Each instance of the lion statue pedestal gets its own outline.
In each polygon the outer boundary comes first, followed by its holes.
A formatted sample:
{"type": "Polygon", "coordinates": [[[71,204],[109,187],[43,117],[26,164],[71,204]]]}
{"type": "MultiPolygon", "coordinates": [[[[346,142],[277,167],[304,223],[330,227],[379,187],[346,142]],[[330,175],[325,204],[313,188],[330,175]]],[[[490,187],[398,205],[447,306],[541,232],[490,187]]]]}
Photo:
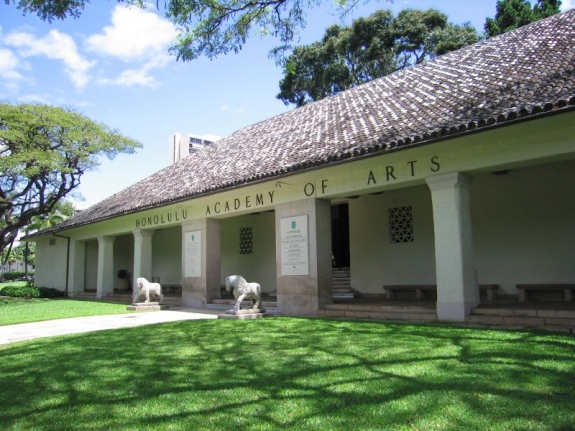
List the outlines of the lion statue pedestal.
{"type": "Polygon", "coordinates": [[[236,301],[232,310],[227,310],[224,314],[220,314],[217,318],[238,319],[253,319],[263,317],[266,315],[266,310],[261,307],[261,286],[257,283],[249,283],[241,276],[237,275],[233,275],[226,278],[226,291],[228,292],[232,291],[236,301]],[[242,300],[243,301],[247,299],[252,301],[252,308],[248,309],[241,309],[242,300]]]}
{"type": "Polygon", "coordinates": [[[146,279],[142,277],[137,279],[136,287],[131,306],[127,306],[127,310],[145,311],[165,310],[170,307],[162,304],[163,299],[163,295],[161,292],[161,285],[158,283],[151,283],[146,279]],[[144,302],[141,302],[142,297],[144,297],[144,302]],[[157,301],[151,301],[151,299],[157,299],[157,301]]]}

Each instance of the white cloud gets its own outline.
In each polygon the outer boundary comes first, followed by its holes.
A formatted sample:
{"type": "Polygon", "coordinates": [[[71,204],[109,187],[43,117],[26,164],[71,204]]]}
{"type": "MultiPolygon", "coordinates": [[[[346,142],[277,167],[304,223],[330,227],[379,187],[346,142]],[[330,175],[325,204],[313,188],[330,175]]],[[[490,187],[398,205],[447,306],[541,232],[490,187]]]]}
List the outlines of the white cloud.
{"type": "Polygon", "coordinates": [[[20,54],[25,57],[42,55],[50,59],[61,60],[65,65],[65,70],[76,87],[84,87],[89,81],[88,70],[94,66],[95,62],[86,60],[78,51],[76,44],[72,38],[66,34],[62,33],[57,30],[51,30],[47,35],[41,38],[34,35],[28,32],[12,32],[5,37],[4,41],[7,45],[19,48],[20,54]]]}
{"type": "Polygon", "coordinates": [[[20,67],[20,62],[13,52],[7,49],[0,48],[0,77],[5,80],[13,81],[17,80],[22,79],[22,75],[16,70],[20,67]]]}
{"type": "Polygon", "coordinates": [[[562,0],[561,11],[566,11],[571,9],[575,7],[575,0],[562,0]]]}
{"type": "Polygon", "coordinates": [[[98,81],[102,84],[109,85],[154,87],[158,85],[155,78],[151,73],[152,70],[165,67],[171,59],[167,52],[167,47],[174,41],[176,34],[175,27],[168,21],[161,18],[155,13],[137,8],[124,7],[119,5],[115,7],[112,16],[112,25],[104,27],[103,31],[88,38],[85,46],[88,51],[104,56],[110,56],[132,64],[142,63],[123,71],[116,78],[106,78],[98,81]]]}
{"type": "Polygon", "coordinates": [[[19,102],[28,103],[37,103],[48,104],[56,106],[72,106],[76,108],[84,108],[92,106],[91,103],[81,99],[72,99],[66,96],[66,95],[50,93],[51,92],[46,92],[42,93],[35,93],[23,94],[16,97],[19,102]]]}
{"type": "Polygon", "coordinates": [[[150,68],[148,64],[138,69],[127,69],[120,73],[116,78],[112,79],[104,79],[100,81],[103,84],[124,86],[128,87],[138,85],[140,86],[155,87],[157,84],[154,77],[149,75],[150,68]]]}
{"type": "Polygon", "coordinates": [[[226,104],[225,104],[221,106],[220,109],[221,111],[225,111],[229,110],[229,106],[226,104]]]}
{"type": "Polygon", "coordinates": [[[155,58],[159,55],[166,56],[166,47],[173,42],[176,35],[176,30],[172,23],[159,17],[155,13],[132,7],[116,6],[112,16],[112,25],[104,28],[102,33],[90,36],[86,42],[86,47],[89,51],[104,55],[116,57],[124,61],[144,60],[155,58]]]}
{"type": "Polygon", "coordinates": [[[235,114],[242,115],[246,114],[248,110],[248,107],[244,105],[234,110],[234,112],[235,114]]]}
{"type": "Polygon", "coordinates": [[[48,95],[27,94],[19,97],[18,100],[24,103],[35,103],[50,104],[51,102],[51,97],[48,95]]]}

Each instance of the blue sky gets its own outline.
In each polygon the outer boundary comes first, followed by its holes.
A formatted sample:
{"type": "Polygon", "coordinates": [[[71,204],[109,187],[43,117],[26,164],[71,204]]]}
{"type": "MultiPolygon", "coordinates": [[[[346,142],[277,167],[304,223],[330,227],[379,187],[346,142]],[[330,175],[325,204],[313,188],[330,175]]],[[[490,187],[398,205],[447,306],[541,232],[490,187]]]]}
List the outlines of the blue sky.
{"type": "MultiPolygon", "coordinates": [[[[0,100],[13,103],[36,102],[75,108],[92,119],[105,124],[144,144],[136,155],[121,155],[112,160],[102,159],[98,170],[85,174],[79,191],[85,200],[76,202],[77,208],[86,208],[167,166],[169,135],[175,132],[226,136],[239,129],[292,109],[275,98],[282,71],[267,54],[279,42],[271,38],[251,37],[239,54],[230,54],[211,60],[203,58],[188,63],[178,62],[166,52],[175,33],[172,26],[153,6],[146,10],[129,9],[114,1],[92,0],[80,18],[46,23],[31,15],[25,16],[12,5],[0,4],[0,100]]],[[[389,8],[397,12],[404,8],[435,8],[447,13],[451,22],[459,24],[469,22],[481,32],[486,17],[494,17],[496,0],[396,0],[392,3],[374,1],[359,5],[342,23],[349,24],[352,19],[368,15],[381,8],[389,8]]],[[[342,22],[329,1],[322,6],[307,13],[307,27],[299,34],[299,43],[307,44],[321,38],[326,27],[342,22]]],[[[575,7],[575,0],[563,0],[562,11],[575,7]]]]}

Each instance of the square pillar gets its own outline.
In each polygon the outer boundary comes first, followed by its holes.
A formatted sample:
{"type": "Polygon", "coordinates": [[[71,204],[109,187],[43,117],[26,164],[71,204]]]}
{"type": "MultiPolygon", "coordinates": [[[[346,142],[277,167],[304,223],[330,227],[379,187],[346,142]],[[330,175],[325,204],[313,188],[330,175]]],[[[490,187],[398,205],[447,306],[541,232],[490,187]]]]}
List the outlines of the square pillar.
{"type": "Polygon", "coordinates": [[[97,286],[96,297],[101,300],[108,293],[112,293],[113,291],[114,280],[113,265],[114,251],[113,246],[115,237],[111,236],[98,236],[98,256],[97,279],[97,286]]]}
{"type": "Polygon", "coordinates": [[[308,199],[275,206],[276,228],[276,262],[277,284],[277,309],[279,314],[288,315],[317,315],[319,310],[329,303],[333,302],[331,253],[331,209],[330,202],[316,199],[308,199]],[[302,222],[307,224],[307,231],[297,232],[302,222]],[[290,244],[295,244],[295,249],[291,248],[290,244]],[[290,259],[294,259],[293,265],[290,264],[290,259]]]}
{"type": "Polygon", "coordinates": [[[434,223],[436,271],[437,285],[437,314],[439,320],[462,322],[479,301],[479,294],[474,267],[472,232],[470,209],[470,178],[458,172],[430,176],[426,180],[431,191],[434,223]]]}
{"type": "Polygon", "coordinates": [[[182,224],[182,304],[191,307],[204,307],[215,299],[219,299],[221,295],[220,291],[221,285],[221,224],[219,220],[206,218],[182,224]]]}
{"type": "Polygon", "coordinates": [[[132,231],[134,238],[134,262],[132,286],[136,287],[136,279],[142,277],[151,282],[152,280],[152,238],[155,230],[149,230],[137,229],[132,231]]]}
{"type": "Polygon", "coordinates": [[[69,288],[68,293],[83,292],[85,288],[84,284],[85,280],[85,275],[86,243],[83,241],[71,241],[70,248],[69,288]]]}

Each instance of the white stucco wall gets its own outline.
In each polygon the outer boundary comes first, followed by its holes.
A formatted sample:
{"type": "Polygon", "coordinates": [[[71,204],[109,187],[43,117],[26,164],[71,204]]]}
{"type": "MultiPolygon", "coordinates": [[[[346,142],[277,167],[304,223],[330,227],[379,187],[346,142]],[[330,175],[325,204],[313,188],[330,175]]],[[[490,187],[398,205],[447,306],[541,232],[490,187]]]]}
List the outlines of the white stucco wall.
{"type": "Polygon", "coordinates": [[[575,189],[573,181],[575,162],[569,161],[510,171],[505,175],[484,174],[475,176],[473,180],[471,204],[474,235],[474,252],[480,284],[499,284],[505,293],[515,294],[515,284],[526,283],[575,283],[575,189]]]}
{"type": "Polygon", "coordinates": [[[152,238],[152,247],[153,251],[152,260],[152,275],[154,279],[159,279],[160,284],[172,284],[181,285],[182,247],[181,243],[182,239],[181,227],[175,227],[156,230],[152,238]]]}
{"type": "Polygon", "coordinates": [[[399,190],[390,191],[380,195],[365,195],[349,201],[350,231],[350,250],[352,287],[364,293],[383,294],[383,284],[435,284],[434,244],[431,199],[429,191],[425,185],[399,190]],[[388,223],[388,208],[411,206],[413,215],[414,241],[405,243],[390,243],[388,223]]]}
{"type": "MultiPolygon", "coordinates": [[[[471,210],[475,264],[479,284],[499,284],[503,294],[516,294],[515,285],[521,283],[575,283],[575,188],[573,184],[574,160],[513,170],[503,176],[486,173],[472,175],[471,210]]],[[[352,286],[362,292],[381,294],[383,284],[435,284],[434,234],[430,191],[425,185],[387,192],[378,196],[367,195],[349,201],[351,266],[352,286]],[[390,244],[389,239],[387,214],[388,208],[411,205],[413,210],[414,241],[410,243],[390,244]]]]}
{"type": "Polygon", "coordinates": [[[242,275],[247,281],[260,283],[263,292],[271,292],[276,290],[276,258],[275,235],[275,219],[273,211],[264,213],[235,217],[222,220],[221,251],[222,285],[225,285],[225,278],[230,275],[242,275]],[[240,228],[252,227],[253,239],[253,254],[240,254],[240,228]]]}
{"type": "Polygon", "coordinates": [[[50,287],[65,291],[66,275],[67,247],[67,239],[56,237],[48,238],[50,237],[37,241],[36,248],[35,285],[41,287],[50,287]],[[51,241],[53,245],[50,245],[51,241]]]}

